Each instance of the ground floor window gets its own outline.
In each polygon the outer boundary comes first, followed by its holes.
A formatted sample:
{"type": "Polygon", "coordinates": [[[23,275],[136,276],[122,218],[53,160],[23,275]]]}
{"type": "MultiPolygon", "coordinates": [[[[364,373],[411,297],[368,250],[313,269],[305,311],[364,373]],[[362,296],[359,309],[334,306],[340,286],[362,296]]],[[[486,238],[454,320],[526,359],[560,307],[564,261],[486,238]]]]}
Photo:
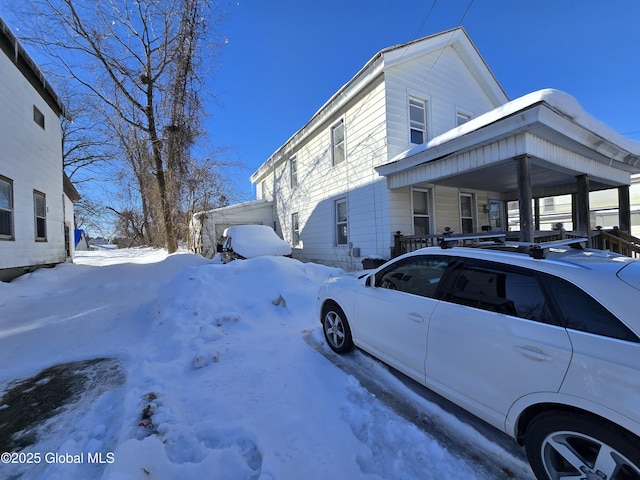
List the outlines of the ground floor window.
{"type": "Polygon", "coordinates": [[[13,182],[8,178],[0,176],[0,239],[7,240],[13,240],[13,182]]]}
{"type": "Polygon", "coordinates": [[[413,221],[414,235],[419,236],[431,235],[431,193],[429,189],[424,189],[414,188],[412,191],[412,201],[413,221]]]}
{"type": "Polygon", "coordinates": [[[489,224],[492,229],[499,230],[504,229],[503,213],[502,202],[499,200],[490,199],[488,205],[488,214],[489,224]]]}
{"type": "Polygon", "coordinates": [[[299,227],[299,217],[297,212],[292,214],[291,220],[292,228],[292,246],[294,247],[298,246],[299,242],[300,242],[299,227]]]}
{"type": "Polygon", "coordinates": [[[34,205],[35,227],[35,233],[36,241],[46,241],[47,237],[46,224],[46,215],[47,211],[46,202],[46,195],[40,192],[34,191],[33,198],[34,196],[34,205]]]}
{"type": "Polygon", "coordinates": [[[475,213],[475,202],[474,195],[470,193],[460,193],[460,210],[461,228],[462,233],[474,233],[475,213]]]}
{"type": "Polygon", "coordinates": [[[336,236],[335,240],[337,245],[348,245],[348,223],[347,204],[346,197],[342,199],[336,200],[335,205],[335,226],[336,236]]]}

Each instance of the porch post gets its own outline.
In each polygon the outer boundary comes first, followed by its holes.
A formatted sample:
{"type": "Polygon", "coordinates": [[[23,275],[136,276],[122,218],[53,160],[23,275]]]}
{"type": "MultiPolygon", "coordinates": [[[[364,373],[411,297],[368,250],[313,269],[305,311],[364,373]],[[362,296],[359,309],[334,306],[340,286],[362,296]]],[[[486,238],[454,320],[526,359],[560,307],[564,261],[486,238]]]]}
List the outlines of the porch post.
{"type": "Polygon", "coordinates": [[[520,229],[520,241],[527,242],[534,242],[534,227],[532,211],[532,201],[533,197],[531,179],[531,160],[529,156],[524,155],[514,159],[517,161],[517,173],[518,195],[519,207],[520,229]]]}
{"type": "Polygon", "coordinates": [[[534,201],[534,230],[540,230],[540,219],[541,215],[540,208],[540,198],[535,198],[534,201]]]}
{"type": "Polygon", "coordinates": [[[576,177],[577,183],[576,203],[577,231],[584,233],[589,237],[590,227],[590,216],[589,193],[589,180],[588,175],[580,175],[576,177]]]}
{"type": "Polygon", "coordinates": [[[619,226],[620,230],[630,234],[631,232],[631,220],[630,197],[630,188],[629,184],[624,186],[618,187],[618,195],[619,217],[619,226]]]}

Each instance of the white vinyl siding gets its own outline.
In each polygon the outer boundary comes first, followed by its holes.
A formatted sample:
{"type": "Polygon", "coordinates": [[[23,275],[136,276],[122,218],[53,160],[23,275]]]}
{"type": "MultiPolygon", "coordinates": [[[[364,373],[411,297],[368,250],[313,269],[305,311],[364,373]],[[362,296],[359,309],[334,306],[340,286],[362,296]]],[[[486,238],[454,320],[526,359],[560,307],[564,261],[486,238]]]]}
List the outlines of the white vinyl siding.
{"type": "Polygon", "coordinates": [[[65,219],[60,120],[56,113],[45,101],[2,50],[0,50],[0,103],[4,112],[0,117],[0,174],[12,182],[12,241],[0,241],[0,269],[59,263],[67,260],[64,232],[65,219]],[[36,229],[34,198],[34,190],[46,196],[46,241],[35,241],[36,229]],[[34,119],[34,106],[46,119],[45,129],[34,119]]]}

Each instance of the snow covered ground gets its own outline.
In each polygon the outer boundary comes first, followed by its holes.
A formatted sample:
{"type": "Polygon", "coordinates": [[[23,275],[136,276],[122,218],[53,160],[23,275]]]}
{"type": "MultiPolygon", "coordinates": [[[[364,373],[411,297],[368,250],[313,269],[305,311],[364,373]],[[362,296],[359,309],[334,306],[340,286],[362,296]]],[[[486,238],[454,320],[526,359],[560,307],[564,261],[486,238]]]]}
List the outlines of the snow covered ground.
{"type": "MultiPolygon", "coordinates": [[[[280,257],[263,257],[223,265],[194,254],[167,255],[159,249],[77,252],[76,263],[37,271],[0,286],[0,393],[52,365],[100,358],[109,359],[92,373],[90,386],[67,402],[66,406],[36,429],[35,443],[21,450],[24,455],[2,456],[0,478],[45,479],[254,479],[269,480],[306,479],[452,479],[521,478],[530,474],[526,464],[407,388],[381,364],[357,352],[348,362],[369,362],[391,391],[405,391],[409,402],[438,419],[441,429],[452,429],[485,452],[483,461],[475,462],[397,414],[334,361],[324,341],[315,310],[316,289],[326,278],[340,274],[340,270],[280,257]],[[510,465],[502,478],[483,467],[488,460],[510,465]]],[[[46,377],[34,383],[41,386],[54,380],[46,377]]],[[[12,407],[0,401],[0,411],[12,407]]]]}

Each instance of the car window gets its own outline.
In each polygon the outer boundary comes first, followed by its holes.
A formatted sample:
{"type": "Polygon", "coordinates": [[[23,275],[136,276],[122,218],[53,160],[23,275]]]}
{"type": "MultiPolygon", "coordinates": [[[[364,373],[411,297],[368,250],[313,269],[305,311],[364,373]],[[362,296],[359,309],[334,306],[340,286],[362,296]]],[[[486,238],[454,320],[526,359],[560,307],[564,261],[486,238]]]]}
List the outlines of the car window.
{"type": "Polygon", "coordinates": [[[467,263],[461,267],[450,284],[445,295],[445,300],[463,305],[541,322],[552,323],[552,318],[546,304],[545,297],[533,272],[522,269],[517,269],[488,262],[472,262],[467,263]]]}
{"type": "Polygon", "coordinates": [[[577,286],[563,279],[550,275],[545,275],[544,282],[548,288],[560,312],[566,328],[628,341],[639,342],[637,336],[632,332],[600,303],[577,286]]]}
{"type": "Polygon", "coordinates": [[[376,287],[399,291],[416,295],[433,298],[435,297],[438,285],[444,273],[450,262],[450,258],[445,256],[418,256],[404,259],[394,263],[376,274],[376,287]]]}

